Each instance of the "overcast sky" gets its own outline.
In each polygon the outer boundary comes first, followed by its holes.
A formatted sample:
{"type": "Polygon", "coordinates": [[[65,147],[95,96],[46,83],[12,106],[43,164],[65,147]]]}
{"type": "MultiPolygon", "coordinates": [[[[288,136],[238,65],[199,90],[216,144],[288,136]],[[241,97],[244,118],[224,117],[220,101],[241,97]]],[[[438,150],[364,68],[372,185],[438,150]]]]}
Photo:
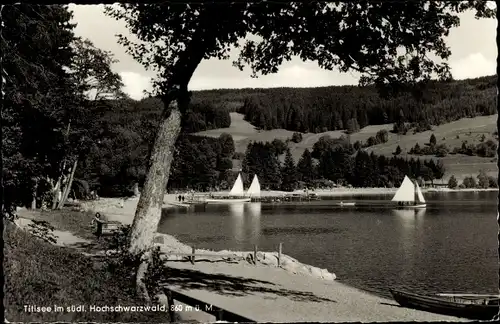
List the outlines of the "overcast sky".
{"type": "MultiPolygon", "coordinates": [[[[335,71],[327,71],[320,69],[315,62],[303,62],[299,59],[295,59],[282,65],[278,73],[253,79],[248,72],[241,72],[232,66],[232,59],[223,61],[216,59],[202,61],[189,84],[190,90],[227,88],[291,87],[307,87],[337,85],[352,85],[358,83],[358,75],[354,73],[342,73],[335,71]]],[[[74,22],[78,24],[75,30],[76,35],[90,39],[96,47],[113,52],[118,62],[112,68],[122,76],[125,87],[125,92],[135,99],[142,99],[142,91],[150,88],[150,79],[156,75],[151,71],[147,71],[129,55],[125,53],[125,49],[117,43],[116,33],[129,34],[124,23],[105,16],[103,12],[104,5],[70,5],[70,9],[74,11],[74,22]]],[[[461,25],[451,31],[446,40],[452,51],[452,55],[449,60],[454,78],[459,79],[470,78],[495,74],[497,53],[496,38],[497,19],[487,19],[475,20],[473,13],[466,13],[461,15],[461,25]]]]}

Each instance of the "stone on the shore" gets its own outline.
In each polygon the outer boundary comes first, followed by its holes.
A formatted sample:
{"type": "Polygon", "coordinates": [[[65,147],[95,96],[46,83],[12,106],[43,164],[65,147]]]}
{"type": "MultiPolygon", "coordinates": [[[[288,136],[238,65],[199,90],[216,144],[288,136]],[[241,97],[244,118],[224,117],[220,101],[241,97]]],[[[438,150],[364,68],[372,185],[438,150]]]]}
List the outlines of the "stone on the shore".
{"type": "Polygon", "coordinates": [[[164,236],[160,235],[159,235],[155,237],[153,243],[163,244],[162,245],[166,242],[165,241],[164,236]]]}

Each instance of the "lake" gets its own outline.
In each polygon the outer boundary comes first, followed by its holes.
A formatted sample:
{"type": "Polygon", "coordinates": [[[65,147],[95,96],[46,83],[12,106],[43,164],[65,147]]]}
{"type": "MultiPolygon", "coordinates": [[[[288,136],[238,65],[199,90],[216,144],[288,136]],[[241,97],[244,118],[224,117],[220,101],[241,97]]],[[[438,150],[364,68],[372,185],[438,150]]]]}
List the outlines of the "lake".
{"type": "Polygon", "coordinates": [[[327,269],[337,275],[337,280],[358,288],[388,297],[388,287],[406,288],[422,292],[451,292],[456,291],[492,293],[498,292],[498,253],[497,192],[465,192],[443,193],[425,193],[428,208],[418,211],[393,209],[387,204],[392,195],[342,197],[305,203],[289,203],[275,204],[253,203],[230,205],[199,205],[189,210],[173,209],[165,210],[158,231],[173,235],[183,242],[196,247],[218,250],[226,249],[251,251],[256,243],[260,251],[277,251],[278,243],[283,242],[283,252],[304,263],[327,269]],[[355,207],[341,207],[335,205],[340,201],[356,201],[355,207]]]}

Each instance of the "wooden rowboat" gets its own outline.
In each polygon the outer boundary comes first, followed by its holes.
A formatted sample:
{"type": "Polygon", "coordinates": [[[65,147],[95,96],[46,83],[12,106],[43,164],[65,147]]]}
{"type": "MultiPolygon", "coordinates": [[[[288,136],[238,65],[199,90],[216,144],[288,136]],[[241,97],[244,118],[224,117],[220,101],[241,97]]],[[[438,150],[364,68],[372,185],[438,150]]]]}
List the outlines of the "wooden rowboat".
{"type": "Polygon", "coordinates": [[[337,205],[344,206],[354,206],[357,204],[354,202],[342,202],[342,201],[337,205]]]}
{"type": "Polygon", "coordinates": [[[492,320],[495,316],[499,314],[500,307],[499,305],[500,295],[462,294],[445,294],[425,295],[390,289],[391,293],[396,301],[402,306],[426,311],[436,313],[478,320],[492,320]]]}

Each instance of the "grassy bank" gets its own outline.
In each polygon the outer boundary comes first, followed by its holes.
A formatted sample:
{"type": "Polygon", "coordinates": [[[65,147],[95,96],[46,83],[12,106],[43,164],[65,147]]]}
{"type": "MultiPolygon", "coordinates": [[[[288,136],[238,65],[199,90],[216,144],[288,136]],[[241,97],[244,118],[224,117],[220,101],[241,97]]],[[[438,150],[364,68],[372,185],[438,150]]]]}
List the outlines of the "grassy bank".
{"type": "Polygon", "coordinates": [[[4,292],[5,318],[11,322],[54,321],[137,322],[169,322],[169,316],[167,312],[90,312],[90,306],[141,306],[145,304],[135,294],[134,270],[115,266],[108,260],[99,260],[85,256],[69,248],[54,246],[35,237],[11,223],[7,222],[4,229],[4,271],[5,285],[4,292]],[[52,307],[55,305],[64,307],[64,312],[46,312],[30,313],[25,311],[25,305],[52,307]],[[86,312],[67,312],[66,307],[82,305],[86,308],[86,312]]]}

